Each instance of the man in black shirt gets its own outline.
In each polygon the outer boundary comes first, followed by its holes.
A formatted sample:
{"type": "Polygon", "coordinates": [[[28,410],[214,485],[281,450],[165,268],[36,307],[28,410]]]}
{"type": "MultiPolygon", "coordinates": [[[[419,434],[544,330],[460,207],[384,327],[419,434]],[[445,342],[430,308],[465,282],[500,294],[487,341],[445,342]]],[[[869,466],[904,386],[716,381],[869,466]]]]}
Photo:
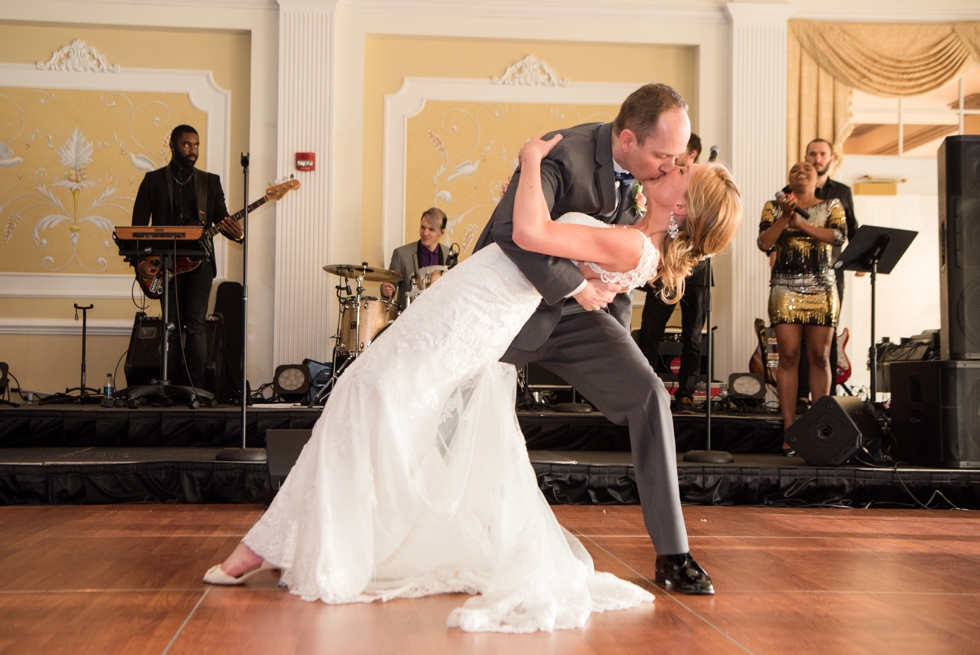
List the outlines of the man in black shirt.
{"type": "MultiPolygon", "coordinates": [[[[701,343],[707,308],[707,291],[709,284],[706,261],[701,261],[693,270],[685,282],[685,293],[680,301],[682,324],[681,338],[682,348],[673,408],[677,414],[692,415],[696,412],[693,398],[701,368],[701,343]]],[[[637,342],[639,347],[654,369],[658,370],[657,362],[660,358],[660,345],[663,340],[667,324],[675,308],[675,304],[667,304],[657,296],[658,286],[649,284],[643,287],[646,295],[637,342]]],[[[676,166],[686,166],[697,162],[703,147],[697,134],[692,133],[685,152],[676,158],[676,166]]]]}
{"type": "MultiPolygon", "coordinates": [[[[836,158],[828,141],[818,138],[808,143],[805,160],[816,168],[818,177],[815,195],[819,200],[838,199],[845,213],[846,223],[846,236],[849,241],[853,237],[858,226],[853,207],[852,193],[849,186],[829,178],[829,171],[836,158]]],[[[809,371],[805,356],[800,358],[798,396],[801,402],[809,403],[809,371]]],[[[835,381],[838,363],[838,346],[835,332],[831,345],[830,359],[831,369],[831,395],[835,394],[836,386],[835,381]]],[[[839,297],[842,305],[844,294],[844,270],[835,269],[836,281],[839,297]]],[[[840,253],[840,247],[834,246],[832,258],[836,260],[840,253]]],[[[805,340],[801,344],[801,352],[805,352],[805,340]]]]}
{"type": "MultiPolygon", "coordinates": [[[[219,176],[195,169],[200,143],[198,132],[190,125],[178,125],[171,133],[170,145],[172,157],[168,165],[146,174],[140,186],[134,203],[132,224],[160,226],[203,225],[206,229],[218,223],[221,231],[227,238],[240,242],[244,234],[240,223],[229,217],[219,176]]],[[[178,365],[169,367],[174,380],[189,382],[195,387],[203,387],[207,354],[206,333],[206,317],[211,286],[216,273],[213,244],[207,237],[202,245],[202,262],[194,269],[177,275],[171,280],[169,299],[171,316],[176,316],[174,323],[182,331],[183,339],[178,336],[172,353],[179,354],[178,365]]],[[[160,270],[152,262],[140,261],[139,266],[141,276],[154,278],[160,270]]]]}

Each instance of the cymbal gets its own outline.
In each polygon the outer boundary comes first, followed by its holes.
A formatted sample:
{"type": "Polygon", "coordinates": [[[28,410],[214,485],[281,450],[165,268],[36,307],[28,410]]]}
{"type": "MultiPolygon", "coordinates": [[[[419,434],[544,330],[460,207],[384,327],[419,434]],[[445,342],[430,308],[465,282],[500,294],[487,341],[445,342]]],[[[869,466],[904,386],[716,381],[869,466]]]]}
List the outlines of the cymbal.
{"type": "Polygon", "coordinates": [[[372,267],[364,265],[324,265],[323,270],[329,273],[339,276],[349,278],[356,278],[360,276],[366,281],[393,282],[391,283],[400,282],[403,278],[401,274],[385,269],[372,267]]]}

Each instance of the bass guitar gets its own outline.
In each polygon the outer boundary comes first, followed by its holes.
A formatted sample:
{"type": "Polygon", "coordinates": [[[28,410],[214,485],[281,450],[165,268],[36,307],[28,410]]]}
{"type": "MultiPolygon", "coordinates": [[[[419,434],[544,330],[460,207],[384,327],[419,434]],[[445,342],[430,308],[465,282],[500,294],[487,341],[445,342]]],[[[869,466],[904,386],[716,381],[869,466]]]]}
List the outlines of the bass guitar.
{"type": "MultiPolygon", "coordinates": [[[[163,295],[163,274],[172,276],[177,275],[194,270],[202,264],[201,259],[185,257],[177,257],[166,272],[161,266],[161,257],[157,255],[150,255],[140,259],[135,266],[136,279],[144,295],[153,300],[157,300],[163,295]],[[155,276],[141,276],[139,264],[144,261],[148,262],[159,268],[155,276]]],[[[279,200],[288,192],[300,187],[299,180],[291,179],[266,189],[264,196],[229,218],[239,221],[245,216],[246,211],[250,213],[271,200],[279,200]]],[[[220,231],[219,224],[215,224],[203,231],[201,238],[206,243],[220,231]]]]}

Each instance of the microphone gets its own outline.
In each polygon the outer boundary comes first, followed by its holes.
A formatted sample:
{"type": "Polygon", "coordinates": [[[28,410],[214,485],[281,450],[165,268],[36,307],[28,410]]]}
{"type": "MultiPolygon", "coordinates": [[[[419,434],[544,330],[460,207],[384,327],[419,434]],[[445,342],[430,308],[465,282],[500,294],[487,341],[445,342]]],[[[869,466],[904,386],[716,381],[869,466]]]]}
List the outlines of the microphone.
{"type": "Polygon", "coordinates": [[[450,253],[446,259],[446,264],[447,268],[452,268],[457,265],[460,253],[460,248],[458,244],[454,243],[450,246],[450,253]]]}
{"type": "Polygon", "coordinates": [[[716,160],[718,156],[720,151],[720,147],[716,145],[712,145],[710,149],[709,154],[708,163],[712,163],[716,160]]]}
{"type": "MultiPolygon", "coordinates": [[[[798,214],[804,218],[808,219],[810,218],[809,213],[802,209],[797,206],[794,208],[794,212],[798,214]]],[[[779,190],[775,195],[777,201],[788,194],[783,190],[779,190]]]]}

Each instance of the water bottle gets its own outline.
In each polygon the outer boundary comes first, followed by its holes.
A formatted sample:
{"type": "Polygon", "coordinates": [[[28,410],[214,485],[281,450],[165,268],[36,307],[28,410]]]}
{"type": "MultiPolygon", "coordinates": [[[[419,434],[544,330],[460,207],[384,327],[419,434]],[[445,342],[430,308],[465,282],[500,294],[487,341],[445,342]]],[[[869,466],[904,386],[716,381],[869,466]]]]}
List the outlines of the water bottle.
{"type": "Polygon", "coordinates": [[[115,391],[114,386],[113,378],[111,373],[107,373],[106,378],[103,395],[107,398],[111,398],[115,391]]]}

